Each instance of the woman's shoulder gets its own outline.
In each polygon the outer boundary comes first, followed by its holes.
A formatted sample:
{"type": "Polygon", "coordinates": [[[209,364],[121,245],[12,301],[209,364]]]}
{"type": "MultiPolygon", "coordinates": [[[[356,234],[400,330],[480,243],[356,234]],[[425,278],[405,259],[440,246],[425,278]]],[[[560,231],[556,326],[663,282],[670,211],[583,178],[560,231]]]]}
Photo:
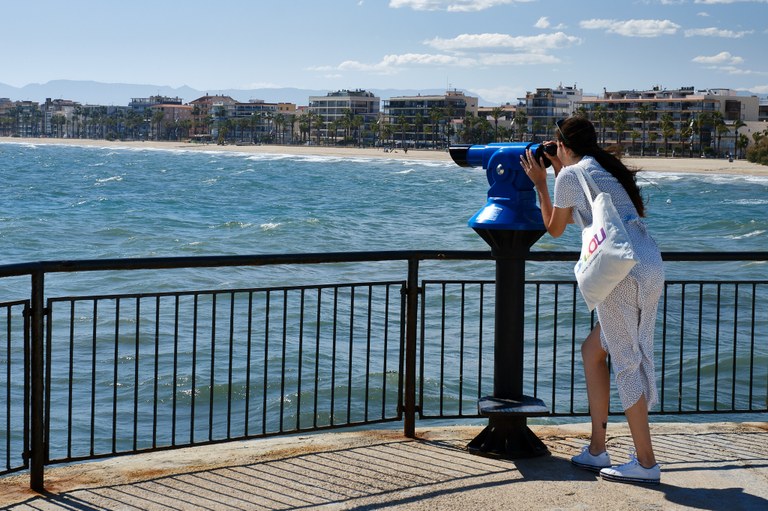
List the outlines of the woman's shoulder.
{"type": "Polygon", "coordinates": [[[576,163],[563,167],[558,174],[558,180],[562,175],[568,180],[575,179],[577,174],[577,173],[585,171],[591,174],[596,171],[602,170],[602,168],[595,159],[589,156],[585,156],[576,163]]]}

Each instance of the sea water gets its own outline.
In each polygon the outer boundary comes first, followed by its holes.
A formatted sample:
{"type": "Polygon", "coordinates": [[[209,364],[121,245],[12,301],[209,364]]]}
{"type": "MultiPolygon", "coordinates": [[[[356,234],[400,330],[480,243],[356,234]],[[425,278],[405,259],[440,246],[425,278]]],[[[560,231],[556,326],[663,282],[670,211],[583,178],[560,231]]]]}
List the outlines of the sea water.
{"type": "MultiPolygon", "coordinates": [[[[485,202],[488,185],[483,168],[461,168],[451,162],[379,158],[349,158],[170,149],[102,148],[4,143],[0,145],[0,174],[4,192],[0,201],[0,264],[48,260],[334,252],[393,250],[488,250],[487,246],[466,222],[485,202]]],[[[768,248],[768,176],[641,172],[638,179],[647,203],[648,227],[663,251],[760,251],[768,248]]],[[[667,278],[716,277],[726,268],[730,278],[768,279],[768,264],[737,261],[733,263],[669,263],[667,278]]],[[[46,280],[46,293],[117,293],[128,289],[125,275],[102,273],[95,275],[70,275],[46,280]]],[[[236,271],[228,272],[224,281],[213,269],[191,271],[183,289],[235,288],[253,285],[236,271]]],[[[578,250],[579,232],[571,226],[561,238],[542,237],[532,250],[578,250]]],[[[178,276],[172,272],[153,272],[142,284],[146,291],[178,290],[178,276]]],[[[570,265],[528,264],[527,273],[534,278],[572,278],[570,265]]],[[[29,280],[1,279],[0,302],[27,297],[29,280]]],[[[471,262],[450,270],[463,278],[474,272],[484,278],[493,279],[493,264],[471,262]]],[[[313,269],[312,279],[325,283],[337,281],[321,267],[313,269]]],[[[294,273],[278,273],[277,285],[291,285],[294,273]]]]}
{"type": "MultiPolygon", "coordinates": [[[[289,253],[416,249],[459,250],[485,250],[489,247],[467,226],[467,220],[484,204],[488,185],[483,168],[461,168],[449,161],[425,161],[379,158],[351,158],[174,150],[102,148],[2,143],[0,147],[0,175],[4,192],[0,200],[0,264],[45,260],[289,253]]],[[[768,176],[641,172],[638,179],[647,203],[649,228],[663,251],[737,251],[764,250],[768,245],[768,176]]],[[[578,250],[578,233],[572,228],[558,240],[545,235],[533,249],[578,250]]]]}

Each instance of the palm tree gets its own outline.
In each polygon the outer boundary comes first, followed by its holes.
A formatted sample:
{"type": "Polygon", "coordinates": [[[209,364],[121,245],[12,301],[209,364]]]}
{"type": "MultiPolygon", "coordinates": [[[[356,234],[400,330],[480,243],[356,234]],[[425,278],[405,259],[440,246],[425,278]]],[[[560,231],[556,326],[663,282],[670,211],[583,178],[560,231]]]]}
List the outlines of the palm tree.
{"type": "Polygon", "coordinates": [[[284,144],[292,144],[294,141],[294,135],[296,120],[296,115],[294,114],[287,113],[283,115],[285,119],[284,124],[284,129],[288,136],[284,135],[284,144]]]}
{"type": "Polygon", "coordinates": [[[274,116],[274,122],[278,136],[278,142],[282,144],[284,141],[284,127],[286,122],[286,118],[284,114],[279,113],[274,116]]]}
{"type": "Polygon", "coordinates": [[[257,136],[259,125],[260,127],[263,114],[262,112],[253,112],[249,118],[249,124],[252,142],[256,143],[260,142],[260,138],[257,136]]]}
{"type": "Polygon", "coordinates": [[[674,121],[670,113],[664,113],[660,119],[660,127],[665,149],[665,157],[668,157],[669,139],[674,137],[675,132],[674,121]]]}
{"type": "Polygon", "coordinates": [[[536,142],[537,134],[542,128],[542,124],[540,120],[537,119],[533,121],[532,125],[531,140],[536,142]]]}
{"type": "Polygon", "coordinates": [[[439,107],[431,107],[429,114],[430,119],[432,122],[432,143],[433,149],[437,147],[435,138],[439,131],[439,123],[443,116],[443,109],[439,107]]]}
{"type": "Polygon", "coordinates": [[[321,136],[321,132],[323,127],[324,119],[320,114],[316,113],[311,113],[312,116],[315,122],[315,131],[316,143],[320,146],[321,136]]]}
{"type": "Polygon", "coordinates": [[[742,134],[739,134],[737,142],[738,155],[739,153],[743,158],[744,152],[749,143],[749,139],[746,135],[742,134]]]}
{"type": "Polygon", "coordinates": [[[702,112],[699,116],[697,120],[696,126],[698,130],[699,138],[699,149],[700,155],[704,153],[703,140],[703,133],[706,127],[708,129],[711,124],[711,114],[707,112],[702,112]]]}
{"type": "Polygon", "coordinates": [[[638,109],[636,113],[637,118],[641,121],[641,142],[640,155],[643,156],[645,155],[645,143],[647,127],[647,122],[652,119],[654,114],[649,104],[642,104],[638,109]]]}
{"type": "Polygon", "coordinates": [[[505,115],[503,107],[498,106],[491,109],[491,116],[494,121],[494,141],[499,143],[498,132],[498,126],[499,118],[505,115]]]}
{"type": "Polygon", "coordinates": [[[352,128],[354,131],[356,144],[358,147],[362,146],[362,142],[361,138],[362,134],[362,129],[361,129],[364,125],[364,118],[360,115],[355,115],[352,121],[352,128]]]}
{"type": "Polygon", "coordinates": [[[409,128],[409,124],[405,116],[401,114],[398,118],[397,124],[400,129],[401,133],[401,144],[404,150],[406,147],[406,142],[405,138],[407,129],[409,128]]]}
{"type": "Polygon", "coordinates": [[[423,115],[419,111],[414,118],[414,124],[416,132],[416,145],[418,148],[420,135],[423,131],[424,119],[423,115]]]}
{"type": "Polygon", "coordinates": [[[164,121],[164,112],[159,109],[153,112],[151,117],[155,132],[155,140],[160,140],[160,135],[163,119],[164,121]]]}
{"type": "Polygon", "coordinates": [[[626,130],[627,122],[627,116],[625,110],[617,110],[613,115],[613,122],[616,133],[616,142],[620,147],[622,140],[624,131],[626,130]]]}
{"type": "Polygon", "coordinates": [[[62,127],[66,122],[66,117],[61,114],[54,114],[51,118],[51,124],[54,129],[54,134],[55,138],[62,138],[62,127]]]}
{"type": "Polygon", "coordinates": [[[527,115],[525,111],[520,109],[516,109],[513,120],[513,123],[516,128],[516,134],[515,136],[517,140],[522,140],[525,132],[527,128],[527,115]]]}
{"type": "MultiPolygon", "coordinates": [[[[746,125],[743,121],[739,119],[739,120],[735,121],[733,125],[734,133],[734,148],[736,149],[738,148],[738,144],[741,139],[740,140],[740,135],[738,132],[738,130],[746,125]]],[[[737,159],[738,157],[738,151],[736,151],[737,153],[737,159]]],[[[748,138],[747,141],[748,143],[748,138]]]]}
{"type": "MultiPolygon", "coordinates": [[[[689,157],[692,157],[693,145],[693,139],[692,141],[693,133],[693,125],[695,124],[695,120],[692,120],[689,124],[685,124],[681,127],[680,134],[680,143],[683,147],[685,140],[690,140],[689,153],[689,157]]],[[[681,147],[681,154],[685,148],[681,147]]]]}
{"type": "Polygon", "coordinates": [[[607,114],[605,108],[602,104],[598,104],[594,109],[593,120],[598,123],[599,131],[601,135],[601,144],[605,144],[606,122],[607,118],[607,114]]]}
{"type": "Polygon", "coordinates": [[[714,111],[711,115],[712,124],[715,130],[716,138],[716,144],[715,151],[718,156],[720,155],[720,151],[721,141],[723,134],[730,132],[724,122],[723,114],[719,111],[714,111]]]}
{"type": "Polygon", "coordinates": [[[388,140],[390,141],[389,146],[393,145],[391,140],[393,136],[393,125],[386,123],[381,125],[380,126],[381,136],[383,145],[386,145],[388,140]]]}
{"type": "Polygon", "coordinates": [[[443,113],[444,127],[444,132],[446,145],[450,144],[450,143],[455,132],[453,123],[454,115],[454,108],[452,104],[448,104],[447,106],[442,109],[443,113]]]}

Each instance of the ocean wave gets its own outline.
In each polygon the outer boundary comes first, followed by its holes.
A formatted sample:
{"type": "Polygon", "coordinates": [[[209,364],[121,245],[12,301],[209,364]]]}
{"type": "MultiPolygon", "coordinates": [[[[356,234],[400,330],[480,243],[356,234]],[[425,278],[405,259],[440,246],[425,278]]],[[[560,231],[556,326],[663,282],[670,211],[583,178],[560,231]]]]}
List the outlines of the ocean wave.
{"type": "Polygon", "coordinates": [[[123,180],[123,176],[115,175],[117,176],[113,176],[106,178],[104,178],[96,179],[96,184],[101,184],[115,181],[119,182],[123,180]]]}
{"type": "Polygon", "coordinates": [[[745,234],[739,235],[731,235],[725,237],[729,239],[737,240],[750,238],[764,234],[767,230],[757,230],[745,234]]]}
{"type": "Polygon", "coordinates": [[[755,205],[768,205],[768,199],[744,198],[746,199],[735,199],[737,200],[726,199],[722,201],[723,204],[744,205],[750,206],[755,205]]]}
{"type": "Polygon", "coordinates": [[[269,231],[274,230],[278,228],[283,224],[279,222],[266,222],[268,223],[264,223],[260,224],[260,228],[264,231],[269,231]]]}
{"type": "Polygon", "coordinates": [[[251,227],[255,224],[249,222],[237,221],[229,221],[218,225],[213,228],[217,228],[234,229],[232,228],[246,229],[251,227]]]}

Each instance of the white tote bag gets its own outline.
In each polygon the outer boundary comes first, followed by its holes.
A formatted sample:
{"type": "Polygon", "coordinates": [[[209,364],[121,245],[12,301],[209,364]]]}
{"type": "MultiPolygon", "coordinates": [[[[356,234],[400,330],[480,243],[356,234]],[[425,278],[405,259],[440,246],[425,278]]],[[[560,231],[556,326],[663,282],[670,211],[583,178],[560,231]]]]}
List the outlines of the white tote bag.
{"type": "Polygon", "coordinates": [[[622,220],[612,201],[610,194],[600,191],[587,171],[579,167],[576,173],[586,196],[591,205],[592,213],[592,224],[582,230],[582,245],[580,257],[574,268],[575,274],[580,291],[590,311],[605,299],[621,280],[625,278],[637,261],[629,236],[622,220]],[[591,188],[599,192],[593,201],[591,188]]]}

